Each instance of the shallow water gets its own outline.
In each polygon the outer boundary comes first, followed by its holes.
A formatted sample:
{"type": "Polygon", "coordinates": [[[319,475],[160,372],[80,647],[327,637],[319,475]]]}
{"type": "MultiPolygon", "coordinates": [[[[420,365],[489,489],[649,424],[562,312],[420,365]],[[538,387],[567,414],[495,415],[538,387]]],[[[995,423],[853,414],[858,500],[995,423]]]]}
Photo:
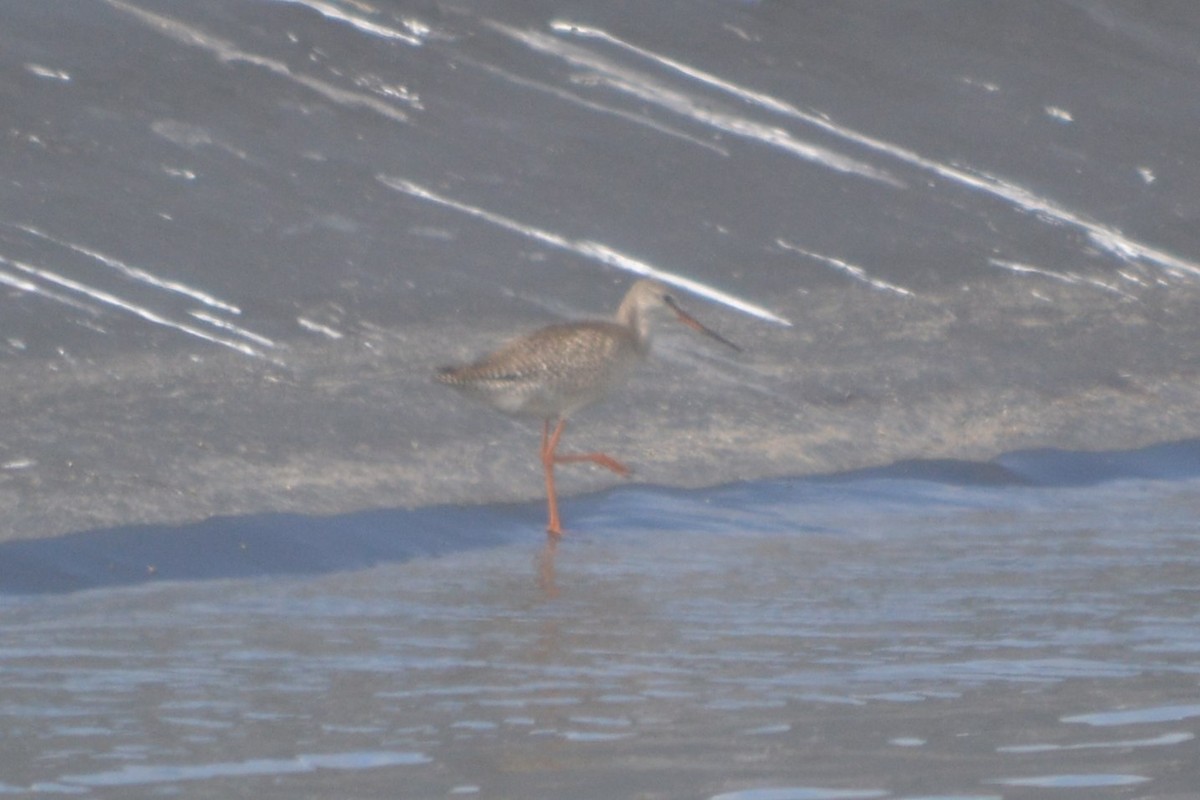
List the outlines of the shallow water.
{"type": "MultiPolygon", "coordinates": [[[[1200,504],[1200,478],[1124,478],[1081,486],[1023,486],[1011,481],[911,479],[892,474],[744,484],[696,493],[636,487],[564,502],[569,535],[552,550],[542,544],[539,505],[307,520],[330,542],[361,550],[369,526],[396,541],[415,540],[369,567],[325,569],[276,537],[275,561],[308,567],[308,576],[259,558],[257,574],[176,582],[155,574],[106,588],[4,597],[0,619],[0,789],[8,793],[214,797],[620,797],[779,800],[873,798],[1184,797],[1198,785],[1195,733],[1200,721],[1200,559],[1195,522],[1200,504]],[[436,548],[414,527],[442,516],[436,548]]],[[[134,551],[173,532],[148,530],[123,544],[134,551]]],[[[220,560],[196,549],[192,559],[221,573],[220,560]]],[[[1026,455],[1007,464],[1044,465],[1051,458],[1026,455]]],[[[259,541],[242,526],[249,549],[259,541]]]]}

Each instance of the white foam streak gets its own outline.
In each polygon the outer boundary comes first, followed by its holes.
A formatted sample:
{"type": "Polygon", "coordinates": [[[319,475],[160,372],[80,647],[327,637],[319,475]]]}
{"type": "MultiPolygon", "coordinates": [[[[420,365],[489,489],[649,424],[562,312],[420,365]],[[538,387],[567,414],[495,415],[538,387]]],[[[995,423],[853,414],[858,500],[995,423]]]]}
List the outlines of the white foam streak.
{"type": "Polygon", "coordinates": [[[227,331],[264,347],[273,348],[278,346],[275,341],[234,324],[228,321],[199,310],[190,310],[189,314],[196,319],[223,330],[227,331]]]}
{"type": "Polygon", "coordinates": [[[743,117],[715,110],[710,105],[667,87],[644,74],[629,70],[584,48],[569,45],[555,37],[534,31],[517,29],[494,21],[484,21],[489,27],[537,51],[560,58],[571,65],[593,71],[601,81],[613,88],[727,134],[760,142],[829,168],[903,188],[905,184],[885,171],[823,147],[799,140],[783,129],[754,122],[743,117]]]}
{"type": "Polygon", "coordinates": [[[303,86],[339,104],[366,108],[396,121],[407,122],[409,117],[402,111],[370,95],[343,89],[325,81],[292,71],[286,64],[280,61],[240,50],[230,42],[220,39],[172,18],[146,10],[120,0],[106,0],[109,5],[132,16],[157,31],[184,44],[207,50],[223,62],[241,62],[260,67],[303,86]]]}
{"type": "Polygon", "coordinates": [[[1127,299],[1137,299],[1134,295],[1124,291],[1119,287],[1099,279],[1084,276],[1071,272],[1061,273],[1027,264],[998,259],[988,259],[990,265],[1018,274],[1035,275],[1068,284],[1079,284],[1092,286],[1118,295],[1127,299]]]}
{"type": "Polygon", "coordinates": [[[181,283],[162,279],[145,270],[130,266],[115,258],[95,250],[67,241],[56,238],[38,229],[24,225],[16,225],[17,228],[29,234],[87,256],[119,272],[129,278],[156,288],[183,295],[213,308],[232,314],[241,314],[240,308],[220,300],[204,292],[181,283]]]}
{"type": "MultiPolygon", "coordinates": [[[[36,295],[94,315],[99,313],[98,309],[86,303],[78,301],[65,295],[49,290],[30,280],[6,271],[0,270],[0,284],[6,285],[23,292],[36,295]]],[[[13,262],[0,255],[0,263],[16,266],[13,262]]]]}
{"type": "Polygon", "coordinates": [[[1095,244],[1122,260],[1148,262],[1169,270],[1200,276],[1200,265],[1127,237],[1116,229],[1091,220],[1025,188],[990,175],[974,172],[926,158],[910,150],[837,124],[825,116],[803,111],[791,104],[768,95],[753,91],[686,64],[625,41],[601,29],[555,20],[550,26],[554,31],[579,37],[597,39],[637,55],[703,84],[731,95],[745,102],[801,121],[863,147],[886,155],[914,167],[933,173],[939,177],[1002,199],[1026,212],[1043,217],[1050,222],[1068,225],[1084,231],[1095,244]]]}
{"type": "Polygon", "coordinates": [[[543,92],[592,111],[616,116],[631,122],[708,149],[724,157],[729,157],[729,151],[717,145],[655,121],[645,116],[591,101],[557,87],[519,76],[506,70],[467,58],[459,57],[459,62],[473,66],[510,82],[515,85],[543,92]]]}
{"type": "Polygon", "coordinates": [[[344,334],[337,330],[329,326],[314,321],[304,317],[297,317],[296,320],[298,325],[306,330],[323,335],[334,340],[339,340],[344,338],[344,334]]]}
{"type": "Polygon", "coordinates": [[[71,75],[64,70],[57,70],[34,63],[25,63],[25,68],[28,72],[40,78],[51,79],[66,82],[71,82],[71,75]]]}
{"type": "Polygon", "coordinates": [[[619,47],[700,82],[722,90],[760,106],[779,113],[791,114],[791,112],[802,113],[785,102],[763,94],[755,93],[685,64],[620,39],[600,29],[581,25],[565,21],[552,21],[549,27],[556,32],[565,33],[584,38],[594,38],[619,47]]]}
{"type": "Polygon", "coordinates": [[[787,326],[792,325],[789,321],[760,306],[748,302],[715,288],[686,277],[662,270],[601,243],[589,240],[574,240],[549,231],[524,224],[505,216],[446,197],[406,179],[381,174],[376,177],[381,183],[397,191],[450,208],[559,249],[563,249],[637,275],[653,278],[764,320],[787,326]]]}
{"type": "Polygon", "coordinates": [[[848,276],[873,288],[898,294],[904,296],[916,296],[913,291],[903,287],[872,276],[863,268],[840,259],[810,251],[782,239],[777,239],[776,244],[786,250],[798,253],[812,259],[825,264],[848,276]]]}
{"type": "Polygon", "coordinates": [[[373,35],[388,39],[398,40],[418,47],[424,43],[420,38],[389,27],[378,24],[358,16],[351,14],[332,4],[318,0],[277,0],[279,1],[303,6],[312,9],[328,19],[348,24],[358,30],[373,35]]]}
{"type": "Polygon", "coordinates": [[[221,345],[250,356],[268,358],[264,353],[242,342],[215,335],[190,325],[171,320],[152,310],[125,300],[112,294],[71,279],[48,270],[37,268],[20,261],[0,258],[6,263],[20,271],[44,281],[80,294],[94,301],[113,307],[149,322],[179,331],[212,343],[221,345]]]}

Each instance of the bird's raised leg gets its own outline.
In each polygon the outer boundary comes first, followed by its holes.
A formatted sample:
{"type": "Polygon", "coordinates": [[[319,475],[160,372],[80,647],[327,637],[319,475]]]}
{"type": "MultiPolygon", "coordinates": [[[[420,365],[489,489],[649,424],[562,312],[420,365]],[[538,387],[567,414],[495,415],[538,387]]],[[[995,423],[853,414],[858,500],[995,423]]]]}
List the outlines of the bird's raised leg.
{"type": "Polygon", "coordinates": [[[627,477],[633,473],[630,469],[618,461],[604,453],[558,454],[555,451],[565,425],[565,419],[561,419],[550,437],[550,444],[549,451],[554,463],[568,463],[591,462],[608,469],[623,477],[627,477]]]}

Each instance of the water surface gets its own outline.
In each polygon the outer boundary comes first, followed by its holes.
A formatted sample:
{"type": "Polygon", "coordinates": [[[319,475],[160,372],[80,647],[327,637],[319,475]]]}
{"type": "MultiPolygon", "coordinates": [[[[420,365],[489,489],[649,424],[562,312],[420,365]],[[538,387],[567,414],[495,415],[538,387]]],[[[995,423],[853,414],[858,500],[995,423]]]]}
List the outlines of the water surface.
{"type": "MultiPolygon", "coordinates": [[[[1195,733],[1200,724],[1197,479],[1128,477],[1071,486],[974,480],[966,469],[953,481],[902,477],[909,465],[890,474],[744,484],[695,493],[636,486],[564,503],[569,534],[553,548],[539,534],[540,506],[480,508],[440,529],[441,545],[431,554],[401,543],[371,566],[294,569],[309,553],[302,544],[288,564],[259,563],[256,574],[182,581],[146,574],[100,589],[5,596],[2,607],[0,773],[6,792],[96,795],[441,797],[890,798],[1076,797],[1185,796],[1196,784],[1195,733]]],[[[422,541],[423,531],[405,512],[380,512],[369,524],[397,542],[422,541]]],[[[329,542],[362,549],[362,518],[310,520],[329,542]]],[[[147,542],[179,531],[143,531],[147,542]]],[[[296,520],[277,519],[282,537],[296,520]]]]}

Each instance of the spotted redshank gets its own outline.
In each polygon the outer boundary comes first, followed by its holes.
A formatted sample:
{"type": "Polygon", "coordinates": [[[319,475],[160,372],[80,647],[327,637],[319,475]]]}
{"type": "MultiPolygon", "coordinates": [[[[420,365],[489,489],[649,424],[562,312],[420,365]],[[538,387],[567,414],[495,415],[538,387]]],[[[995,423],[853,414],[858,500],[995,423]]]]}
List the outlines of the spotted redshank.
{"type": "Polygon", "coordinates": [[[601,398],[607,391],[624,381],[649,352],[651,316],[659,307],[669,309],[680,321],[740,353],[740,348],[683,312],[665,285],[647,278],[632,284],[611,321],[582,321],[553,324],[516,339],[469,365],[440,368],[435,379],[510,415],[541,418],[543,426],[540,456],[544,470],[548,509],[548,533],[558,537],[562,532],[555,487],[554,465],[565,463],[591,462],[626,477],[631,470],[603,452],[560,454],[556,452],[568,416],[601,398]]]}

